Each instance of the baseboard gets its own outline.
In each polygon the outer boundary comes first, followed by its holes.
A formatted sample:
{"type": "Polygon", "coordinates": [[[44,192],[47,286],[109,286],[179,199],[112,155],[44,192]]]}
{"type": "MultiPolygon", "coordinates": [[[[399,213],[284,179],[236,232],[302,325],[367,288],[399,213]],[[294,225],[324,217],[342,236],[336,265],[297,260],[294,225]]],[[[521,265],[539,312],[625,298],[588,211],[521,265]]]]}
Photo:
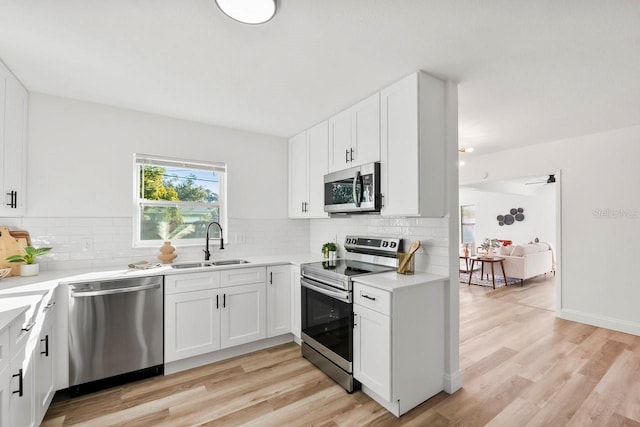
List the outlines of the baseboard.
{"type": "Polygon", "coordinates": [[[461,369],[451,374],[446,374],[445,372],[444,379],[444,391],[450,394],[454,393],[458,390],[462,388],[463,380],[463,375],[461,369]]]}
{"type": "Polygon", "coordinates": [[[608,329],[633,335],[640,336],[640,324],[619,319],[595,315],[576,310],[566,309],[562,309],[557,313],[557,317],[568,320],[608,329]]]}
{"type": "Polygon", "coordinates": [[[241,355],[246,354],[267,348],[294,341],[291,333],[282,335],[253,342],[192,357],[176,361],[165,363],[164,368],[164,374],[167,375],[227,359],[241,355]]]}

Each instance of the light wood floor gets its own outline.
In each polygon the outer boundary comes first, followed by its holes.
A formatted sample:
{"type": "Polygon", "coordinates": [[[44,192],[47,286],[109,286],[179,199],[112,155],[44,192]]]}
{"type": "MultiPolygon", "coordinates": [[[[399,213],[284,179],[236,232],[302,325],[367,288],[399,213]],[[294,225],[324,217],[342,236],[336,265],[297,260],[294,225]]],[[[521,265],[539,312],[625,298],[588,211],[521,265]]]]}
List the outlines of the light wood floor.
{"type": "Polygon", "coordinates": [[[640,425],[640,337],[633,336],[554,318],[555,297],[554,278],[528,280],[524,287],[512,286],[496,290],[464,284],[460,285],[461,327],[461,367],[464,371],[464,388],[452,395],[442,392],[397,420],[360,391],[350,396],[301,357],[298,346],[290,344],[164,377],[158,377],[66,401],[56,401],[48,411],[44,426],[100,426],[115,425],[138,426],[252,425],[257,426],[307,425],[332,426],[382,425],[433,426],[459,425],[476,426],[579,426],[640,425]]]}

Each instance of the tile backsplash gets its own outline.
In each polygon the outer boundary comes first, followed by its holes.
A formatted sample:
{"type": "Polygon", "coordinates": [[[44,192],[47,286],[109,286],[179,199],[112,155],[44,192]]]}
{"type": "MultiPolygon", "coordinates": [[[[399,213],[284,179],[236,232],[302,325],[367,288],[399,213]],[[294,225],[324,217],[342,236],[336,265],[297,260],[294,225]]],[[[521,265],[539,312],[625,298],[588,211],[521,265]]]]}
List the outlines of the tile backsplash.
{"type": "MultiPolygon", "coordinates": [[[[338,243],[339,255],[344,255],[343,241],[347,234],[399,237],[404,239],[406,248],[414,240],[420,240],[423,246],[416,254],[416,270],[448,276],[449,261],[448,256],[448,218],[383,218],[379,216],[364,215],[341,218],[305,220],[273,219],[230,219],[227,226],[227,237],[224,251],[220,251],[216,243],[211,244],[212,259],[309,252],[320,253],[322,244],[329,241],[338,243]]],[[[59,217],[55,218],[0,218],[0,224],[29,231],[34,246],[52,246],[52,252],[38,259],[42,270],[54,270],[126,268],[129,263],[144,260],[156,263],[160,248],[132,248],[132,219],[128,217],[59,217]]],[[[176,262],[203,259],[202,245],[176,248],[176,262]]]]}
{"type": "MultiPolygon", "coordinates": [[[[63,218],[0,218],[0,225],[7,225],[12,228],[25,230],[29,232],[34,246],[50,246],[54,248],[50,253],[39,258],[42,270],[65,270],[95,268],[125,268],[129,263],[144,260],[151,262],[158,262],[159,248],[132,248],[132,217],[123,217],[99,218],[95,217],[63,218]]],[[[217,244],[212,241],[211,250],[213,259],[307,252],[309,248],[309,222],[284,219],[229,219],[224,251],[220,251],[217,244]]],[[[175,262],[203,259],[202,245],[177,248],[175,262]]]]}
{"type": "Polygon", "coordinates": [[[415,240],[420,240],[422,245],[416,254],[416,270],[445,276],[449,276],[449,227],[449,218],[384,218],[379,216],[364,215],[341,218],[320,219],[310,220],[310,228],[309,243],[311,252],[320,252],[323,242],[337,242],[339,249],[339,256],[344,255],[343,241],[347,234],[357,234],[361,235],[399,237],[404,239],[405,249],[415,240]]]}

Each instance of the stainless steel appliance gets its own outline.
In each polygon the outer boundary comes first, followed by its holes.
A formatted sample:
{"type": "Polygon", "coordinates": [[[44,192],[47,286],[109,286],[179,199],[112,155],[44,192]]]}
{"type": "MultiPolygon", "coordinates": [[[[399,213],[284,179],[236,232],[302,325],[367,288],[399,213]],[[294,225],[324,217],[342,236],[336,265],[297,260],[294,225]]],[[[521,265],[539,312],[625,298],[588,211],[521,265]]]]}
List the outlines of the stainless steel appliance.
{"type": "Polygon", "coordinates": [[[85,390],[90,391],[108,386],[114,382],[124,382],[127,378],[122,374],[133,374],[137,377],[163,373],[163,276],[156,276],[114,280],[89,282],[70,285],[69,292],[69,380],[70,390],[76,394],[85,390]],[[110,382],[105,379],[115,380],[110,382]]]}
{"type": "Polygon", "coordinates": [[[324,211],[333,214],[374,213],[380,212],[381,207],[380,176],[380,163],[376,162],[331,173],[324,176],[324,211]]]}
{"type": "Polygon", "coordinates": [[[353,289],[352,278],[361,275],[372,274],[394,270],[397,265],[397,254],[401,247],[401,238],[346,236],[344,247],[347,252],[344,259],[332,260],[301,265],[302,354],[349,392],[359,389],[359,384],[353,377],[353,289]]]}

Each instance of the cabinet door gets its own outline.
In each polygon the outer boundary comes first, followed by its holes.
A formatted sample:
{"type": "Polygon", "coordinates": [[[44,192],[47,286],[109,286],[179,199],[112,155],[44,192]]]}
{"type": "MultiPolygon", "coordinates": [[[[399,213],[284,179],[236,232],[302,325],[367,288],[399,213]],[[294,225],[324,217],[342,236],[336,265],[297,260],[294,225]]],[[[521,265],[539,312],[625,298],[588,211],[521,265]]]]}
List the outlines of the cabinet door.
{"type": "Polygon", "coordinates": [[[267,267],[267,336],[271,337],[284,334],[291,332],[291,268],[287,265],[282,266],[267,267]]]}
{"type": "Polygon", "coordinates": [[[12,380],[11,371],[8,363],[4,368],[0,368],[0,427],[6,427],[10,426],[10,419],[9,415],[10,401],[12,380]]]}
{"type": "Polygon", "coordinates": [[[306,134],[302,133],[295,136],[289,140],[289,160],[288,158],[289,172],[288,180],[289,188],[289,203],[288,212],[290,218],[305,218],[306,214],[307,192],[308,184],[307,179],[307,149],[306,134]]]}
{"type": "Polygon", "coordinates": [[[307,191],[308,197],[308,217],[313,218],[325,218],[329,216],[324,210],[324,175],[328,173],[328,122],[325,121],[317,125],[307,131],[307,149],[308,157],[307,161],[308,167],[308,187],[307,191]]]}
{"type": "Polygon", "coordinates": [[[417,73],[381,91],[381,175],[382,183],[381,190],[384,197],[381,214],[390,216],[403,215],[419,215],[419,173],[418,92],[417,73]]]}
{"type": "Polygon", "coordinates": [[[23,215],[25,203],[24,183],[26,176],[26,131],[27,109],[27,92],[13,76],[3,78],[0,71],[0,83],[3,87],[4,95],[0,100],[4,100],[4,115],[0,120],[4,122],[3,131],[3,143],[0,143],[0,148],[4,146],[0,175],[2,175],[0,187],[2,191],[2,203],[0,207],[0,215],[23,215]],[[11,207],[11,196],[6,194],[14,192],[15,207],[11,207]]]}
{"type": "Polygon", "coordinates": [[[246,285],[220,289],[222,294],[221,323],[221,347],[226,348],[266,338],[266,312],[265,283],[246,285]]]}
{"type": "Polygon", "coordinates": [[[352,120],[352,132],[351,143],[353,152],[351,166],[356,166],[378,161],[380,160],[380,97],[378,92],[376,94],[358,103],[351,108],[352,120]]]}
{"type": "Polygon", "coordinates": [[[348,109],[330,118],[328,122],[329,128],[329,173],[347,168],[351,166],[351,155],[352,121],[351,109],[348,109]]]}
{"type": "Polygon", "coordinates": [[[291,318],[292,325],[291,329],[293,334],[300,340],[301,334],[301,297],[300,278],[301,272],[299,266],[291,266],[291,282],[292,288],[291,292],[292,298],[292,320],[291,318]]]}
{"type": "Polygon", "coordinates": [[[9,397],[9,426],[30,426],[34,425],[33,418],[34,405],[33,374],[34,370],[32,364],[32,359],[33,351],[27,351],[24,345],[13,355],[10,366],[10,375],[11,373],[10,386],[8,392],[11,393],[9,397]]]}
{"type": "Polygon", "coordinates": [[[221,297],[217,290],[205,290],[169,295],[165,295],[165,362],[169,362],[206,353],[220,349],[220,319],[221,297]]]}
{"type": "Polygon", "coordinates": [[[391,356],[390,317],[361,306],[354,303],[355,324],[354,329],[354,360],[353,369],[355,378],[386,400],[391,402],[391,356]]]}
{"type": "Polygon", "coordinates": [[[35,365],[37,373],[35,379],[35,395],[36,424],[42,420],[55,392],[54,383],[54,346],[56,343],[54,334],[55,312],[55,305],[51,310],[47,312],[42,329],[39,336],[39,341],[36,346],[34,354],[35,365]]]}

